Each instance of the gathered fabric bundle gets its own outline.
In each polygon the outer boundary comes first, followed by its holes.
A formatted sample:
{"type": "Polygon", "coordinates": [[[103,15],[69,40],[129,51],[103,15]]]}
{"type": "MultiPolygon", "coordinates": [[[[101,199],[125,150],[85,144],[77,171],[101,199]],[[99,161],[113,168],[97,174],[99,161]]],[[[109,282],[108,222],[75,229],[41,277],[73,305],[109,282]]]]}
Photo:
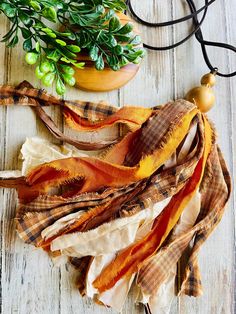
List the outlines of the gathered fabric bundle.
{"type": "Polygon", "coordinates": [[[60,100],[24,82],[17,87],[5,86],[0,87],[0,105],[30,105],[55,137],[77,148],[72,150],[59,149],[40,139],[28,139],[22,149],[24,159],[27,155],[28,165],[20,176],[1,176],[0,186],[18,189],[19,204],[16,215],[16,228],[19,235],[24,241],[46,250],[54,260],[61,261],[67,259],[79,270],[77,283],[81,294],[94,298],[98,303],[113,307],[119,312],[133,283],[138,302],[143,302],[153,313],[168,312],[171,300],[176,292],[174,287],[178,264],[187,249],[183,271],[178,277],[178,292],[197,297],[202,291],[197,255],[201,246],[220,221],[230,194],[230,177],[220,150],[216,143],[215,131],[205,114],[201,113],[194,104],[183,100],[177,100],[155,108],[125,107],[118,109],[104,103],[94,103],[60,100]],[[61,105],[68,126],[77,131],[96,131],[119,123],[127,125],[128,133],[114,141],[102,141],[95,143],[86,143],[63,135],[42,108],[49,105],[61,105]],[[88,156],[76,149],[102,151],[97,157],[88,156]],[[33,159],[32,150],[36,156],[47,150],[47,156],[41,156],[30,165],[33,159]],[[43,144],[43,149],[36,148],[43,144]]]}

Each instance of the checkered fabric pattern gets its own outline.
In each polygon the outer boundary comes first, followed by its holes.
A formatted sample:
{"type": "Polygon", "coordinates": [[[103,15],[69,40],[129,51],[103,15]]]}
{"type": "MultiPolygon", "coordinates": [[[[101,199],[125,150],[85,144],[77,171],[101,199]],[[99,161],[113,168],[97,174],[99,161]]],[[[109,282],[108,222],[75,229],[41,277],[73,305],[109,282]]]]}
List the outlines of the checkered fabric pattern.
{"type": "Polygon", "coordinates": [[[38,245],[42,239],[41,234],[42,230],[50,225],[60,218],[68,214],[76,212],[79,210],[86,210],[93,207],[104,204],[104,206],[110,204],[113,200],[118,198],[122,195],[129,193],[135,189],[138,184],[130,184],[132,185],[119,189],[108,189],[99,195],[98,193],[90,193],[82,194],[74,198],[64,199],[62,197],[42,196],[39,197],[32,202],[25,205],[20,206],[17,213],[16,225],[19,236],[27,243],[38,245]]]}
{"type": "Polygon", "coordinates": [[[174,127],[175,127],[177,122],[189,111],[193,109],[193,104],[189,103],[184,100],[176,100],[178,101],[167,103],[169,104],[164,105],[162,109],[158,111],[158,113],[149,118],[143,126],[141,134],[133,143],[126,157],[125,161],[125,165],[129,166],[133,166],[144,156],[152,152],[158,148],[162,146],[166,139],[167,131],[169,134],[174,127]]]}
{"type": "Polygon", "coordinates": [[[201,186],[201,208],[197,223],[193,228],[178,237],[171,239],[170,243],[159,250],[157,254],[145,261],[138,274],[137,282],[142,288],[144,292],[151,295],[156,293],[162,283],[167,279],[170,270],[178,261],[189,244],[193,238],[194,242],[188,262],[184,272],[184,277],[181,286],[180,293],[184,293],[190,296],[196,296],[201,295],[202,291],[199,268],[197,261],[197,255],[201,246],[212,232],[220,221],[223,214],[225,205],[229,198],[231,187],[229,174],[224,161],[217,145],[215,143],[208,158],[201,186]]]}
{"type": "Polygon", "coordinates": [[[0,86],[0,105],[19,105],[30,106],[34,107],[39,105],[42,106],[57,105],[62,106],[67,105],[75,105],[81,117],[90,120],[98,120],[103,119],[112,114],[116,112],[119,109],[110,105],[103,101],[97,103],[91,102],[82,101],[78,100],[78,101],[63,100],[49,94],[47,94],[45,90],[33,88],[26,80],[16,87],[8,85],[4,85],[0,86]]]}
{"type": "MultiPolygon", "coordinates": [[[[41,196],[30,203],[19,206],[16,219],[18,233],[24,241],[37,245],[41,240],[41,231],[63,216],[82,210],[90,210],[99,205],[107,206],[123,196],[133,194],[132,200],[124,197],[124,202],[120,204],[118,216],[127,216],[132,215],[154,203],[176,194],[188,181],[191,177],[198,161],[202,155],[204,144],[203,126],[201,114],[194,118],[193,123],[197,123],[197,133],[194,144],[185,160],[181,163],[168,169],[159,169],[149,178],[117,189],[107,188],[99,192],[82,194],[72,198],[65,199],[61,197],[49,196],[41,196]]],[[[199,268],[197,261],[197,255],[200,248],[219,222],[223,214],[225,205],[229,197],[231,187],[229,174],[221,153],[215,142],[208,158],[203,179],[201,185],[201,209],[198,220],[193,228],[187,232],[175,238],[171,237],[156,254],[145,261],[140,270],[137,277],[137,282],[148,295],[156,292],[163,281],[167,278],[169,269],[179,261],[185,249],[192,243],[188,260],[181,279],[180,292],[193,296],[199,296],[202,291],[199,268]]],[[[125,161],[125,166],[133,166],[144,156],[161,147],[165,143],[166,139],[181,118],[195,106],[183,100],[179,100],[154,109],[153,114],[140,129],[140,136],[133,142],[125,161]]],[[[93,121],[103,119],[117,111],[117,109],[103,102],[97,103],[60,100],[40,89],[34,89],[28,82],[24,82],[17,87],[7,86],[0,86],[0,105],[25,105],[36,106],[58,105],[63,106],[67,104],[76,106],[77,110],[82,118],[93,121]]],[[[72,264],[76,266],[81,275],[78,282],[81,291],[83,291],[83,282],[91,257],[75,258],[71,259],[72,264]]]]}

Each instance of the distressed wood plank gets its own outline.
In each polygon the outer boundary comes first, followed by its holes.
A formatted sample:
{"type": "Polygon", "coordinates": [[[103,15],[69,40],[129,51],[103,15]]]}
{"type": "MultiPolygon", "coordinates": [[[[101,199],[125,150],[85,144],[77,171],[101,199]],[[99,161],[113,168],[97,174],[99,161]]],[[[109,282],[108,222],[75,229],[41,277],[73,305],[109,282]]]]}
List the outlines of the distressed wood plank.
{"type": "MultiPolygon", "coordinates": [[[[1,203],[2,207],[1,214],[2,237],[1,276],[2,298],[2,313],[58,313],[59,305],[58,290],[58,270],[52,269],[52,264],[46,254],[39,250],[36,250],[30,246],[23,243],[16,234],[14,223],[15,210],[17,197],[15,191],[5,190],[0,189],[3,196],[1,203]],[[52,299],[54,302],[47,302],[52,299]]],[[[37,126],[37,122],[34,114],[29,108],[17,107],[4,108],[5,114],[1,121],[5,126],[5,132],[1,133],[1,137],[5,138],[5,146],[3,146],[4,160],[0,162],[2,169],[17,169],[19,165],[18,156],[20,148],[27,136],[33,136],[40,133],[40,126],[37,126]]],[[[25,65],[24,60],[24,54],[19,46],[19,49],[5,49],[4,60],[4,64],[2,64],[2,71],[1,80],[5,83],[16,84],[25,79],[34,83],[34,74],[31,68],[25,65]]],[[[2,51],[4,51],[4,44],[1,44],[2,51]]],[[[3,21],[3,16],[0,20],[3,21]]]]}
{"type": "MultiPolygon", "coordinates": [[[[2,313],[31,313],[54,314],[95,313],[102,314],[116,312],[94,304],[89,300],[81,297],[75,288],[74,281],[76,271],[67,265],[57,268],[53,266],[47,255],[40,250],[36,250],[21,241],[15,234],[13,220],[16,203],[16,192],[0,189],[1,207],[1,243],[2,253],[1,257],[2,313]]],[[[150,50],[137,75],[127,86],[118,91],[107,93],[88,93],[72,89],[67,94],[65,98],[95,101],[104,100],[120,106],[127,104],[151,106],[165,102],[174,97],[182,97],[188,89],[197,84],[200,78],[207,70],[202,58],[199,45],[193,40],[174,51],[157,53],[150,50]]],[[[233,305],[235,284],[234,282],[235,218],[233,210],[233,198],[218,229],[204,246],[200,255],[200,263],[204,288],[204,296],[195,300],[184,297],[175,300],[171,310],[171,314],[182,313],[212,314],[225,313],[234,313],[233,305]]],[[[35,117],[29,108],[0,108],[0,169],[13,169],[19,165],[17,156],[20,148],[26,136],[38,135],[56,142],[41,123],[35,117]]],[[[232,173],[236,160],[236,136],[235,132],[236,120],[234,103],[236,98],[234,86],[236,82],[235,78],[230,80],[218,78],[216,90],[217,98],[217,104],[210,114],[215,123],[218,130],[220,144],[232,173]]],[[[236,41],[235,28],[236,24],[234,13],[236,9],[236,4],[234,0],[221,2],[217,1],[212,7],[208,19],[203,28],[205,36],[211,39],[229,41],[234,45],[236,41]],[[217,32],[212,31],[213,25],[217,25],[217,32]]],[[[23,54],[18,48],[13,51],[5,51],[3,44],[0,51],[0,64],[2,71],[0,75],[0,82],[17,83],[24,79],[34,82],[32,69],[24,65],[23,54]]],[[[155,0],[144,2],[132,1],[138,13],[149,20],[167,20],[174,16],[178,17],[182,15],[184,7],[180,1],[172,1],[172,4],[155,0]]],[[[154,44],[168,44],[174,38],[181,36],[184,24],[173,28],[153,30],[142,27],[144,41],[154,44]]],[[[210,53],[214,59],[226,68],[236,69],[235,56],[226,55],[224,51],[210,53]]],[[[132,292],[122,312],[124,314],[144,313],[143,307],[134,306],[134,298],[132,292]]],[[[65,125],[59,108],[47,109],[60,128],[68,134],[72,134],[65,125]]],[[[117,136],[118,129],[114,129],[95,134],[95,139],[104,136],[110,138],[117,136]]],[[[6,21],[0,18],[0,34],[6,30],[6,21]]],[[[91,139],[91,134],[84,134],[82,139],[91,139]]]]}
{"type": "MultiPolygon", "coordinates": [[[[219,226],[203,247],[200,253],[199,259],[204,292],[203,296],[196,298],[181,297],[179,303],[179,313],[189,313],[190,311],[197,314],[206,313],[233,313],[234,291],[234,269],[235,265],[234,254],[234,214],[232,198],[227,207],[226,212],[219,226]]],[[[209,72],[205,64],[201,53],[200,46],[195,40],[191,39],[189,42],[175,50],[175,72],[176,96],[181,97],[192,87],[198,85],[200,79],[203,74],[209,72]]],[[[228,165],[231,170],[233,169],[231,134],[232,134],[231,117],[231,108],[230,85],[232,81],[228,79],[217,77],[217,84],[215,88],[216,98],[216,104],[209,114],[216,127],[218,135],[218,141],[226,159],[228,165]]],[[[212,5],[202,29],[206,39],[228,42],[225,8],[233,5],[233,1],[217,2],[212,5]],[[217,28],[217,32],[212,30],[217,28]]],[[[224,71],[235,70],[235,65],[230,67],[228,63],[227,52],[221,49],[208,48],[213,65],[217,66],[224,71]]],[[[186,13],[186,9],[176,4],[175,8],[175,12],[176,17],[181,15],[182,10],[186,13]]],[[[179,36],[184,35],[182,26],[177,26],[175,33],[179,36]]],[[[202,1],[197,1],[198,7],[205,3],[202,1]]]]}

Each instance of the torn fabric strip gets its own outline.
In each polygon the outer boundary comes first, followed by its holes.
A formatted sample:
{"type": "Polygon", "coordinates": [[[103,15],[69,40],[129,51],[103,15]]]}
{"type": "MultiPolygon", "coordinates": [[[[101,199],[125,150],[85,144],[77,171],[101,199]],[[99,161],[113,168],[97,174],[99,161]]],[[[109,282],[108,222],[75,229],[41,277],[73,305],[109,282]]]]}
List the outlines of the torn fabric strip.
{"type": "Polygon", "coordinates": [[[128,106],[118,109],[103,102],[97,103],[61,100],[47,94],[42,90],[34,89],[28,82],[24,82],[17,87],[7,86],[0,86],[0,105],[18,105],[31,106],[53,135],[74,147],[52,145],[48,141],[37,138],[28,138],[21,149],[22,169],[15,172],[0,172],[0,187],[14,188],[18,191],[19,203],[16,215],[16,226],[19,236],[26,242],[46,250],[55,261],[69,259],[78,271],[77,285],[82,295],[87,295],[100,304],[113,307],[120,312],[132,284],[137,293],[137,302],[149,303],[149,308],[154,312],[168,312],[175,289],[174,285],[177,265],[187,247],[190,251],[179,281],[179,293],[195,296],[202,294],[202,288],[197,257],[199,249],[220,221],[231,190],[230,176],[219,148],[216,143],[215,131],[205,114],[201,113],[195,105],[184,100],[178,100],[153,108],[145,108],[128,106]],[[43,108],[51,105],[56,105],[62,108],[66,123],[77,132],[92,132],[119,124],[125,124],[128,130],[123,136],[111,141],[103,139],[99,142],[88,143],[63,135],[43,108]],[[94,150],[94,155],[85,153],[77,149],[94,150]]]}

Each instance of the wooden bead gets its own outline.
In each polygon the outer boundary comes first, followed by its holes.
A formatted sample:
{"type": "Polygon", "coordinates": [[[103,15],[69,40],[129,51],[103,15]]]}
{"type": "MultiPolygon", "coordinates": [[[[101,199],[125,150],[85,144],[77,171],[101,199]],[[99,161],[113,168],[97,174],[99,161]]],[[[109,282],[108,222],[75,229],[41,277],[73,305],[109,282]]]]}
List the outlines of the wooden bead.
{"type": "Polygon", "coordinates": [[[212,89],[206,86],[200,86],[192,89],[188,92],[185,98],[187,100],[196,104],[200,111],[204,113],[210,110],[212,107],[215,101],[215,97],[214,93],[212,89]]]}
{"type": "Polygon", "coordinates": [[[209,74],[205,74],[201,79],[201,84],[203,85],[207,85],[205,86],[211,87],[215,85],[216,79],[215,75],[211,73],[207,73],[209,74]]]}

